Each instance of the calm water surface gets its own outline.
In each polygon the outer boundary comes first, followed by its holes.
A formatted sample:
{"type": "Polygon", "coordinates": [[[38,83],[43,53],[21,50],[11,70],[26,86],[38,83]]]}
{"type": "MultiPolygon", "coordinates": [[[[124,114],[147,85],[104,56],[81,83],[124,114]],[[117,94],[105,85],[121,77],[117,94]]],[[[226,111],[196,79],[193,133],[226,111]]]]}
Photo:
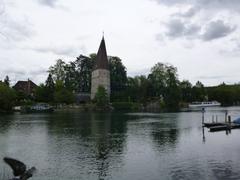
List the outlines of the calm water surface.
{"type": "MultiPolygon", "coordinates": [[[[203,132],[201,125],[201,112],[166,113],[162,114],[142,113],[108,113],[57,112],[50,114],[26,114],[0,115],[0,156],[1,160],[5,156],[15,157],[30,166],[32,165],[37,167],[38,171],[33,180],[48,180],[52,179],[63,180],[74,179],[92,180],[103,179],[126,180],[142,180],[203,179],[240,179],[240,130],[234,130],[228,135],[224,132],[210,133],[207,129],[203,132]]],[[[218,115],[219,121],[224,119],[224,110],[227,108],[219,108],[217,109],[208,109],[206,113],[206,119],[211,120],[213,115],[218,115]]],[[[11,172],[8,166],[0,162],[0,179],[5,179],[11,172]]],[[[227,109],[234,119],[240,116],[240,107],[232,107],[227,109]]]]}

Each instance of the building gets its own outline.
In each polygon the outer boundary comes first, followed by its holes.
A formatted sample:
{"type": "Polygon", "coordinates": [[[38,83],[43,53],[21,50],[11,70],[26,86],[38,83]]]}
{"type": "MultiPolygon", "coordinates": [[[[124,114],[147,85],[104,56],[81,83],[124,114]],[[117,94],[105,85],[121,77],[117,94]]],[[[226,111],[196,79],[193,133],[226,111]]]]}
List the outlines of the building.
{"type": "Polygon", "coordinates": [[[33,96],[33,94],[36,88],[38,87],[35,83],[28,79],[27,81],[18,81],[13,87],[15,90],[23,93],[29,96],[33,96]]]}
{"type": "Polygon", "coordinates": [[[91,99],[95,99],[95,95],[99,86],[103,86],[106,90],[108,97],[110,97],[110,75],[108,59],[107,54],[104,37],[103,37],[101,41],[99,49],[97,55],[96,60],[92,74],[91,85],[91,99]]]}
{"type": "Polygon", "coordinates": [[[79,104],[84,104],[90,101],[91,99],[90,100],[91,95],[88,93],[80,93],[76,94],[76,103],[79,104]]]}

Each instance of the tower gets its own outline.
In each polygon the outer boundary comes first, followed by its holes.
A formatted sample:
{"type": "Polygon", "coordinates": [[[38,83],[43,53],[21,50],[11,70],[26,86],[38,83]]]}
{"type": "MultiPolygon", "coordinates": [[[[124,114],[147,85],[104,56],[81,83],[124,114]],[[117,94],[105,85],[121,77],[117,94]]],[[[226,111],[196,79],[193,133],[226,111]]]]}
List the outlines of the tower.
{"type": "Polygon", "coordinates": [[[95,99],[94,98],[99,86],[103,86],[105,89],[107,93],[108,97],[110,97],[110,75],[108,59],[106,49],[104,37],[103,37],[101,41],[100,46],[98,50],[96,60],[92,74],[91,85],[91,99],[95,99]]]}

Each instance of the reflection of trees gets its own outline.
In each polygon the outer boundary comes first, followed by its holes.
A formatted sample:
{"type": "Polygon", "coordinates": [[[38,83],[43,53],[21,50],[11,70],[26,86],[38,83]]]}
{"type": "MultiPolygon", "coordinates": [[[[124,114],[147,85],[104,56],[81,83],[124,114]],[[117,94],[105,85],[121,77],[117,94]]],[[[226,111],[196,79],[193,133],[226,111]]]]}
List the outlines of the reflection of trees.
{"type": "Polygon", "coordinates": [[[11,114],[7,115],[7,114],[5,115],[1,114],[0,119],[0,133],[4,133],[4,132],[9,130],[10,126],[11,126],[13,121],[15,120],[15,116],[19,116],[17,115],[13,115],[11,114]]]}
{"type": "Polygon", "coordinates": [[[152,127],[152,136],[155,143],[158,147],[161,146],[161,148],[168,149],[172,147],[175,147],[175,145],[177,142],[177,141],[179,134],[179,130],[177,126],[177,123],[175,115],[173,114],[175,116],[164,117],[163,118],[164,120],[154,124],[152,127]]]}
{"type": "Polygon", "coordinates": [[[93,113],[73,112],[69,113],[65,112],[66,113],[55,113],[50,116],[48,121],[50,138],[54,137],[53,141],[49,145],[52,152],[50,153],[56,157],[50,157],[56,161],[63,166],[58,169],[64,168],[67,164],[66,162],[62,162],[68,158],[73,158],[75,164],[71,165],[74,169],[74,165],[76,165],[75,169],[80,170],[77,168],[81,167],[81,173],[88,173],[98,175],[99,179],[103,178],[110,174],[109,171],[109,167],[119,167],[118,163],[121,163],[121,155],[124,149],[125,136],[126,128],[126,119],[121,114],[101,113],[93,113]]]}
{"type": "Polygon", "coordinates": [[[177,137],[179,133],[180,132],[176,129],[160,129],[162,130],[154,131],[153,131],[152,135],[154,139],[154,141],[160,145],[164,145],[167,144],[171,145],[175,145],[176,141],[177,141],[177,137]]]}

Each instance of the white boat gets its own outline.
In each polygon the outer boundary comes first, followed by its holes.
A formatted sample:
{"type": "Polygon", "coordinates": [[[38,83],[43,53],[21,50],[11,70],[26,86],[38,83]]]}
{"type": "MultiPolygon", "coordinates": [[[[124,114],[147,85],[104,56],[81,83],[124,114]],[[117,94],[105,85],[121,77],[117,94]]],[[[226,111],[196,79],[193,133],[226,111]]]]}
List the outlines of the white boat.
{"type": "Polygon", "coordinates": [[[212,107],[221,106],[221,103],[220,103],[216,101],[205,101],[203,102],[193,102],[189,104],[189,108],[193,108],[206,107],[212,107]]]}

